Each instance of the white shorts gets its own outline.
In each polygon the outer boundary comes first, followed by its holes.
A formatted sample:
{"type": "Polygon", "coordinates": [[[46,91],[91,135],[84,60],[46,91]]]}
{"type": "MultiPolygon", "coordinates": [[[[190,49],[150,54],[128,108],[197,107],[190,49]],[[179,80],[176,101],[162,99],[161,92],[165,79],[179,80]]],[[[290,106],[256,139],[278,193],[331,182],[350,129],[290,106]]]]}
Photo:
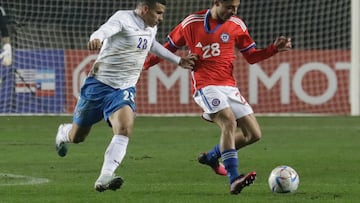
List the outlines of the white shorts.
{"type": "Polygon", "coordinates": [[[229,86],[206,86],[195,93],[193,97],[195,102],[202,108],[204,112],[202,117],[207,120],[211,121],[210,114],[212,114],[229,107],[231,108],[236,118],[237,119],[253,113],[253,110],[246,100],[241,94],[238,88],[229,86]]]}

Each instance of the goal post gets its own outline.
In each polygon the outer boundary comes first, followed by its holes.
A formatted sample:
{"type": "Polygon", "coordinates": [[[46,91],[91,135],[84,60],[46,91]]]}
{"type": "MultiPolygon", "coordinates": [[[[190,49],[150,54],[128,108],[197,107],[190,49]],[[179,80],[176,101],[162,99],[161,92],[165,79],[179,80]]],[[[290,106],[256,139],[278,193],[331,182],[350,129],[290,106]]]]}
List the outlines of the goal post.
{"type": "MultiPolygon", "coordinates": [[[[253,65],[247,64],[240,52],[236,51],[233,71],[240,91],[252,106],[256,113],[273,115],[288,114],[360,115],[359,50],[359,0],[330,1],[326,0],[242,0],[237,15],[244,20],[258,48],[267,47],[278,35],[284,35],[292,38],[293,46],[292,51],[280,53],[269,59],[253,65]]],[[[115,1],[111,0],[96,1],[92,0],[36,0],[32,1],[20,0],[2,0],[1,6],[7,12],[14,57],[13,65],[9,67],[0,66],[0,114],[72,114],[79,94],[80,87],[98,54],[85,50],[89,35],[102,24],[118,9],[134,9],[136,1],[132,0],[115,1]]],[[[138,115],[201,115],[201,110],[192,99],[191,90],[191,76],[188,71],[167,62],[162,62],[147,71],[143,71],[138,84],[136,101],[138,115]]],[[[161,43],[165,42],[168,32],[190,13],[211,7],[213,0],[168,0],[164,20],[159,26],[157,38],[161,43]]],[[[175,54],[186,55],[187,50],[183,48],[175,54]]]]}
{"type": "Polygon", "coordinates": [[[350,89],[351,109],[351,115],[360,115],[360,1],[358,0],[351,0],[351,67],[350,76],[351,74],[350,80],[351,82],[350,89]]]}

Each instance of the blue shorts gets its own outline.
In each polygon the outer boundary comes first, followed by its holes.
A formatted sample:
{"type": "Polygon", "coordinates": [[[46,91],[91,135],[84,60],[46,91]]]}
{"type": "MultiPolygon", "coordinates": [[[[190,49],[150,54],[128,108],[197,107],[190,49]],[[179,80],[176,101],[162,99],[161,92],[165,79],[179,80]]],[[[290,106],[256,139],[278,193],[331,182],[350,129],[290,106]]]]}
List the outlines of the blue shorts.
{"type": "Polygon", "coordinates": [[[110,115],[122,107],[126,105],[130,106],[135,113],[136,109],[135,100],[136,91],[135,87],[131,87],[126,89],[115,89],[99,81],[92,77],[87,77],[84,84],[81,88],[80,97],[75,108],[73,118],[73,122],[81,126],[90,126],[98,122],[104,118],[108,122],[110,115]]]}

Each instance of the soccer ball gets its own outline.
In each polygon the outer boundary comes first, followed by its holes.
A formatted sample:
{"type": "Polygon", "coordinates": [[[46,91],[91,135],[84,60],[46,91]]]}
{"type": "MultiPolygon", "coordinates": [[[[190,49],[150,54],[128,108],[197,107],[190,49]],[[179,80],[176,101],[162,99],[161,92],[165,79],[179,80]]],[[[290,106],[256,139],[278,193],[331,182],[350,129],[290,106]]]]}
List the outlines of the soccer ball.
{"type": "Polygon", "coordinates": [[[268,183],[271,191],[275,193],[290,193],[296,191],[298,187],[299,183],[299,177],[297,173],[292,167],[283,165],[284,166],[279,166],[273,169],[270,174],[268,179],[268,183]]]}

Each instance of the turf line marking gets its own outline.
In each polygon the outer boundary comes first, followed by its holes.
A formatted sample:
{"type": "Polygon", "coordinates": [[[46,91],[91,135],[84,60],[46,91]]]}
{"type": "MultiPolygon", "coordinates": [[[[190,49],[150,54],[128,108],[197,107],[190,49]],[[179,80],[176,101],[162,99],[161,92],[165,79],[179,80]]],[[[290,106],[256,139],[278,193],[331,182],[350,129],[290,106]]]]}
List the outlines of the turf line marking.
{"type": "Polygon", "coordinates": [[[31,185],[47,183],[49,182],[49,179],[44,178],[40,178],[22,175],[19,175],[7,173],[0,173],[0,186],[6,186],[25,185],[31,185]],[[5,181],[2,181],[6,179],[10,179],[5,181]]]}

